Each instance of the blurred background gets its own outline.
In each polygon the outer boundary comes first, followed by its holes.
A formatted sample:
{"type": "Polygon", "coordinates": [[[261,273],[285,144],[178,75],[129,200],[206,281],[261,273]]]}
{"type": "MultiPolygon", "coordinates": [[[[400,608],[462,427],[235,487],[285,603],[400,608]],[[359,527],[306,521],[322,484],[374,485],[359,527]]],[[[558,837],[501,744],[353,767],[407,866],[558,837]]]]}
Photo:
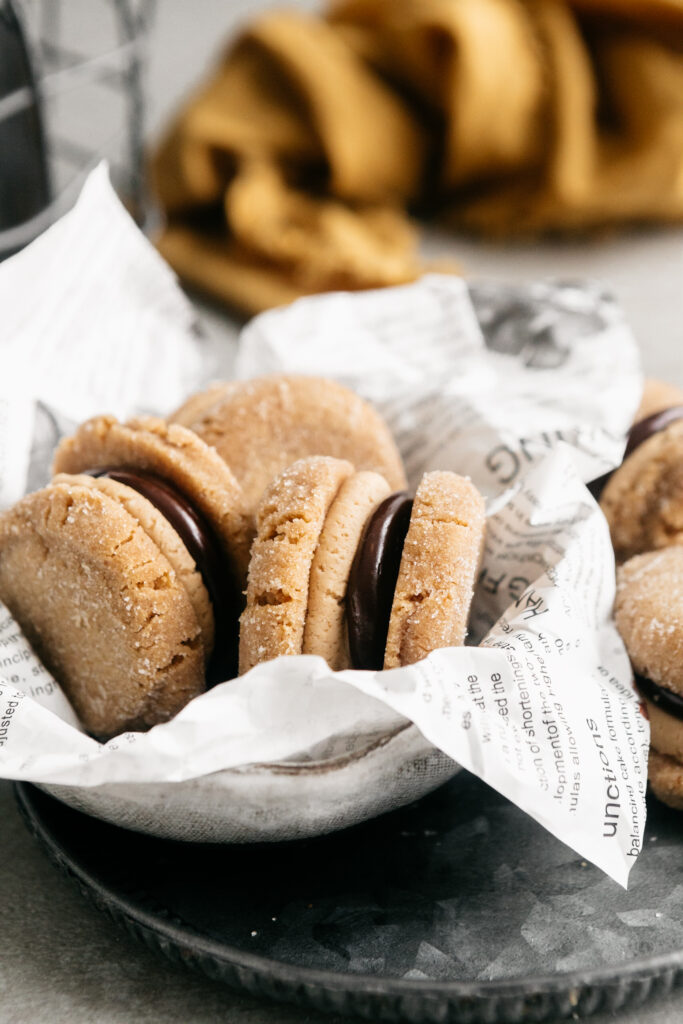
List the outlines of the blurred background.
{"type": "Polygon", "coordinates": [[[285,21],[260,19],[277,5],[264,0],[0,0],[0,252],[11,253],[71,203],[88,169],[106,155],[119,193],[188,285],[208,331],[229,352],[241,318],[302,291],[397,282],[433,266],[473,277],[516,281],[539,277],[597,278],[617,294],[641,343],[647,372],[683,384],[678,348],[682,338],[683,232],[683,65],[683,6],[678,0],[558,2],[554,0],[355,0],[330,4],[289,0],[285,21]],[[174,229],[159,236],[165,216],[174,229]]]}

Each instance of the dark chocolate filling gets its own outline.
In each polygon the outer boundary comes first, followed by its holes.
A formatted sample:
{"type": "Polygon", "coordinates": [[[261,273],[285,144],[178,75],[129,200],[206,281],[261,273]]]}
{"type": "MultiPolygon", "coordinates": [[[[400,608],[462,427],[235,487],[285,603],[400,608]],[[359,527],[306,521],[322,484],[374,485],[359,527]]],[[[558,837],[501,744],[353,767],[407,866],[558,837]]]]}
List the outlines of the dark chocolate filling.
{"type": "Polygon", "coordinates": [[[380,670],[383,666],[391,610],[405,538],[407,534],[413,503],[406,492],[397,492],[384,500],[368,519],[352,564],[347,590],[346,618],[352,667],[356,669],[380,670]]]}
{"type": "Polygon", "coordinates": [[[197,566],[212,603],[215,622],[214,648],[207,669],[207,685],[211,686],[237,675],[238,623],[242,603],[240,589],[236,582],[233,571],[211,526],[184,495],[166,480],[151,473],[116,467],[100,467],[86,471],[88,476],[106,477],[125,485],[142,495],[162,514],[179,536],[197,566]]]}
{"type": "Polygon", "coordinates": [[[683,406],[674,406],[655,413],[635,423],[630,429],[624,454],[624,459],[630,455],[643,443],[656,434],[664,430],[673,423],[683,419],[683,406]]]}
{"type": "Polygon", "coordinates": [[[668,714],[683,721],[683,696],[657,684],[647,678],[636,674],[635,679],[636,687],[642,696],[668,714]]]}
{"type": "MultiPolygon", "coordinates": [[[[683,406],[676,406],[660,411],[642,419],[633,425],[629,432],[622,462],[641,445],[651,437],[664,430],[673,423],[683,419],[683,406]]],[[[587,487],[593,496],[598,499],[614,471],[614,469],[588,483],[587,487]]]]}

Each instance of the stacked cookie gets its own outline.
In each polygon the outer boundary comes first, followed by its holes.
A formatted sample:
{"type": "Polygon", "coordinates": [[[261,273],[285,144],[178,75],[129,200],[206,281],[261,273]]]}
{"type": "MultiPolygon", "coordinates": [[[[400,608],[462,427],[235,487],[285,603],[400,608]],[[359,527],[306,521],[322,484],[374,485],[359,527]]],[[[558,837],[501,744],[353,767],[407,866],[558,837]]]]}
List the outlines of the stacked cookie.
{"type": "Polygon", "coordinates": [[[0,595],[45,664],[61,683],[87,731],[103,738],[167,720],[206,687],[280,655],[310,653],[324,656],[332,668],[389,668],[412,663],[439,647],[463,643],[484,534],[483,500],[470,482],[447,471],[425,475],[413,500],[407,495],[401,459],[386,424],[366,402],[333,381],[303,377],[270,377],[220,385],[193,397],[169,419],[139,418],[123,424],[106,415],[86,422],[57,449],[54,481],[0,516],[0,595]]]}
{"type": "Polygon", "coordinates": [[[603,482],[600,503],[608,521],[618,565],[615,617],[635,671],[637,688],[642,698],[651,724],[651,747],[648,773],[651,789],[661,801],[683,810],[683,392],[661,382],[648,381],[634,427],[630,431],[622,465],[603,482]]]}
{"type": "Polygon", "coordinates": [[[248,559],[250,527],[239,484],[219,455],[188,429],[146,417],[122,425],[111,417],[99,417],[84,424],[56,453],[54,481],[42,490],[27,496],[0,517],[0,594],[37,653],[62,685],[87,731],[106,737],[128,729],[143,729],[170,717],[205,688],[205,677],[235,662],[234,630],[225,630],[224,621],[236,625],[240,610],[240,590],[248,559]]]}
{"type": "Polygon", "coordinates": [[[240,669],[244,672],[259,662],[285,654],[309,653],[323,655],[333,668],[382,669],[416,662],[436,648],[462,644],[482,545],[484,525],[483,501],[471,483],[453,473],[426,473],[412,502],[404,491],[392,496],[385,478],[373,472],[356,472],[350,462],[316,455],[296,462],[271,483],[258,507],[256,536],[252,548],[245,606],[240,629],[240,669]]]}

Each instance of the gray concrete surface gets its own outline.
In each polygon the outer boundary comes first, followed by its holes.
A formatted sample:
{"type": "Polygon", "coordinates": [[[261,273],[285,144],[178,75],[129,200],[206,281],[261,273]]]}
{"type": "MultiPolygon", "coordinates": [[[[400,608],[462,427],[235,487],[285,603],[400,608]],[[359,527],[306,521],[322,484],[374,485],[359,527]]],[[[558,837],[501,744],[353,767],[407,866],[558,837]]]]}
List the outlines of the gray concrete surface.
{"type": "MultiPolygon", "coordinates": [[[[167,963],[123,933],[82,899],[70,882],[57,873],[24,829],[14,806],[10,784],[0,782],[0,1024],[208,1024],[217,1020],[238,1024],[343,1023],[337,1019],[264,1003],[238,995],[218,984],[167,963]]],[[[430,253],[445,252],[458,258],[468,274],[516,281],[545,276],[598,277],[617,293],[639,339],[647,372],[683,384],[683,231],[649,231],[614,237],[591,244],[582,243],[495,247],[432,232],[425,246],[430,253]]],[[[259,0],[159,0],[149,72],[150,100],[149,133],[153,138],[181,95],[201,74],[203,68],[235,25],[267,3],[259,0]]],[[[678,1024],[683,1018],[683,992],[649,1006],[624,1013],[590,1018],[598,1024],[617,1019],[622,1024],[678,1024]]],[[[217,367],[229,367],[237,328],[214,309],[201,306],[201,318],[210,337],[217,367]]],[[[301,2],[297,6],[314,9],[314,2],[301,2]]]]}

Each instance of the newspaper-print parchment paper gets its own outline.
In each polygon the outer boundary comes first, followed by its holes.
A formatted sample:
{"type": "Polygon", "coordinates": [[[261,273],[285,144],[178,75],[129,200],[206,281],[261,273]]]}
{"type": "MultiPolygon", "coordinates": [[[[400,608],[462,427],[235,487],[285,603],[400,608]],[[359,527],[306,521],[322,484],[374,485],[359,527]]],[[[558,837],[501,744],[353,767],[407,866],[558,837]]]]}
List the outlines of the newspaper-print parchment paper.
{"type": "Polygon", "coordinates": [[[111,188],[105,163],[90,174],[75,207],[27,248],[0,266],[0,355],[0,506],[6,506],[45,481],[41,478],[58,438],[80,421],[106,410],[122,418],[146,411],[165,414],[201,381],[201,346],[193,334],[194,312],[175,282],[173,273],[136,227],[111,188]]]}
{"type": "MultiPolygon", "coordinates": [[[[0,615],[0,771],[6,777],[34,781],[76,806],[126,825],[164,835],[201,839],[289,838],[332,830],[415,798],[462,766],[476,773],[579,853],[624,885],[643,841],[649,732],[632,685],[628,660],[612,621],[614,564],[606,523],[583,483],[618,463],[642,386],[635,344],[613,303],[598,290],[584,285],[468,286],[456,277],[430,276],[413,285],[377,292],[320,296],[259,316],[243,330],[237,372],[240,377],[282,371],[334,376],[376,403],[394,430],[413,485],[431,467],[468,473],[488,498],[488,535],[467,648],[438,650],[417,665],[386,672],[332,672],[319,657],[281,658],[199,696],[170,722],[142,734],[127,733],[103,745],[81,732],[60,689],[35,659],[8,612],[0,615]]],[[[122,285],[121,304],[158,299],[169,288],[165,267],[137,277],[134,266],[145,250],[141,239],[138,251],[121,251],[130,293],[122,285]]],[[[21,320],[27,333],[43,315],[38,288],[21,320]]],[[[62,287],[79,307],[82,283],[64,265],[62,287]]],[[[106,230],[111,197],[99,182],[98,230],[106,230]]],[[[83,402],[62,403],[59,411],[75,418],[83,414],[83,402]]],[[[132,379],[129,396],[134,405],[145,391],[143,381],[132,379]]],[[[168,354],[179,366],[187,351],[181,343],[168,354]]],[[[65,342],[61,356],[62,374],[72,354],[65,342]]],[[[175,324],[190,345],[189,322],[175,324]]],[[[120,377],[120,396],[129,393],[125,374],[120,377]]],[[[31,249],[23,252],[24,268],[31,265],[31,249]]],[[[83,287],[97,286],[90,274],[83,287]]]]}

